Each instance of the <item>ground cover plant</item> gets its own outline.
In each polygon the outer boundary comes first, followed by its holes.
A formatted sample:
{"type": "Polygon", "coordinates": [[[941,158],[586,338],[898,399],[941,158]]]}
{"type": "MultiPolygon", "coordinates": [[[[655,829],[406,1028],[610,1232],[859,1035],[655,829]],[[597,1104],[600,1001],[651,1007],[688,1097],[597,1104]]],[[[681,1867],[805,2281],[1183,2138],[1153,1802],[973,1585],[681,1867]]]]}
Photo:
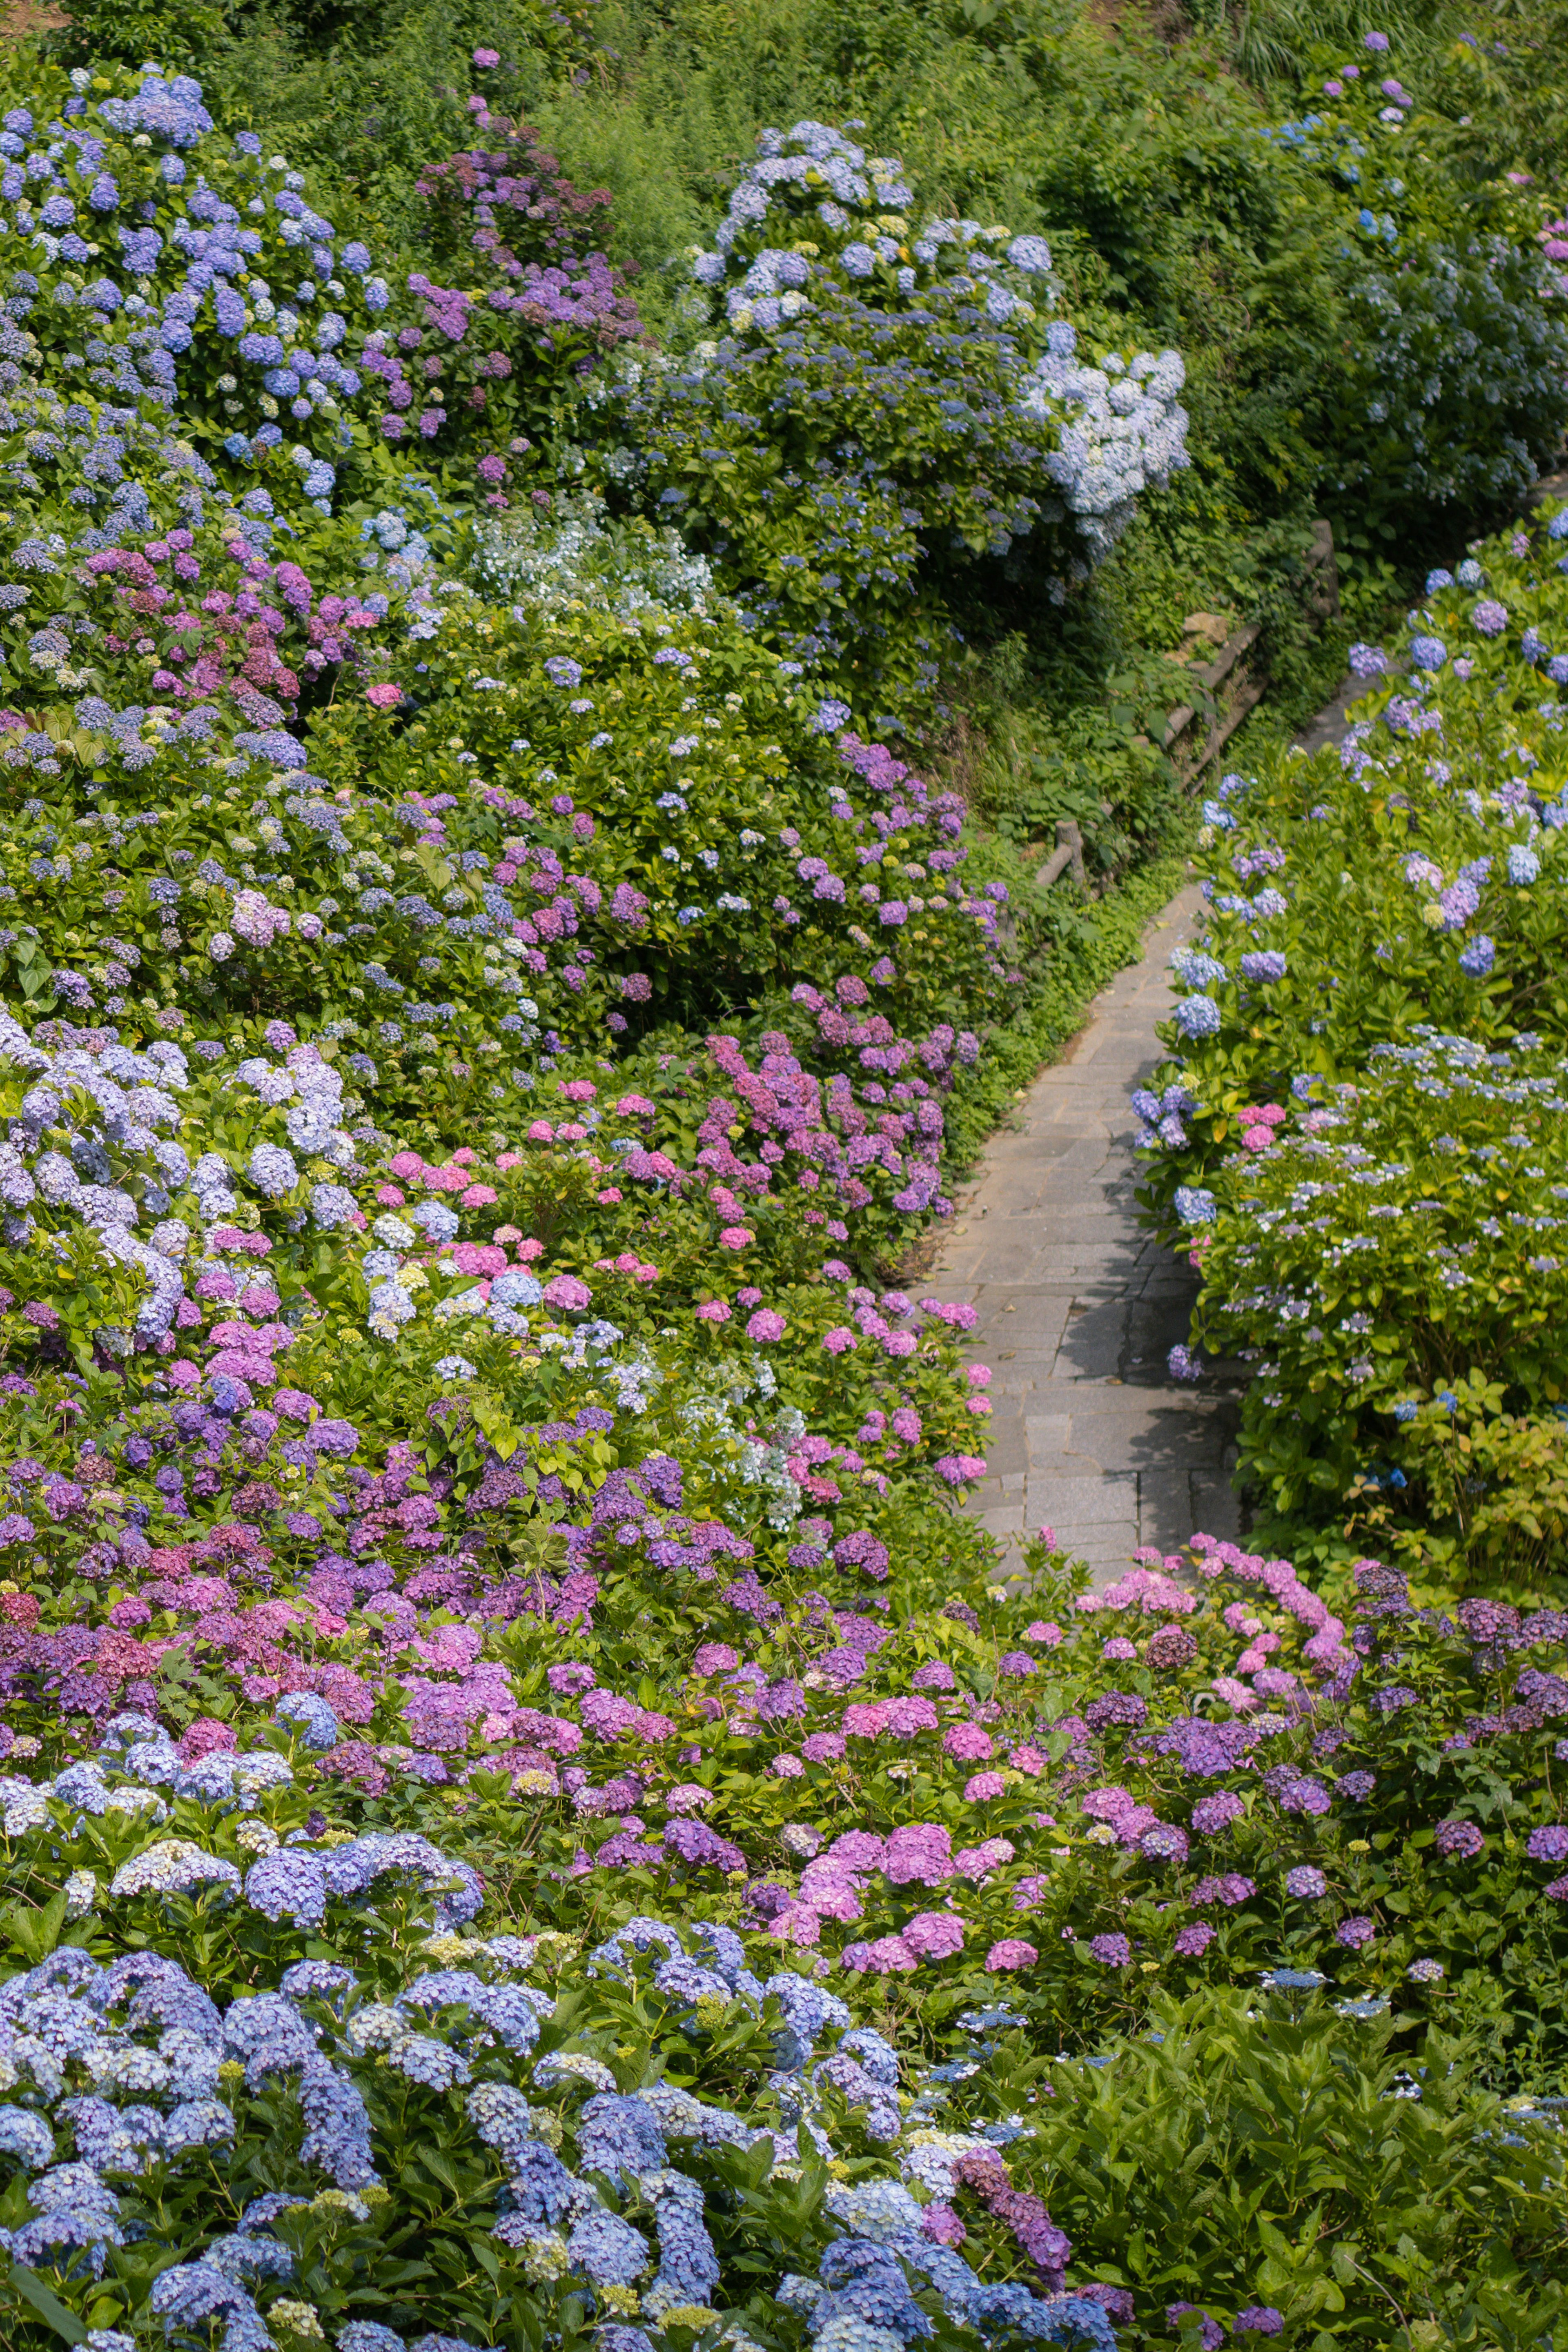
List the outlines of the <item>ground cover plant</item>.
{"type": "MultiPolygon", "coordinates": [[[[983,1472],[989,1373],[965,1349],[976,1316],[900,1272],[1051,1021],[1135,933],[1138,901],[1047,905],[942,765],[969,610],[1033,596],[1070,666],[1120,593],[1176,600],[1177,558],[1120,592],[1157,516],[1225,503],[1167,305],[1127,298],[1021,182],[983,218],[840,106],[758,116],[651,289],[612,207],[561,163],[589,20],[562,11],[505,53],[477,29],[440,50],[461,90],[416,79],[371,202],[319,134],[300,150],[217,77],[141,62],[141,18],[24,57],[0,130],[0,2303],[6,2344],[116,2352],[885,2351],[916,2344],[1562,2343],[1565,1621],[1547,1591],[1434,1602],[1427,1556],[1316,1586],[1283,1559],[1202,1537],[1094,1591],[1043,1530],[1019,1580],[957,1503],[983,1472]]],[[[1521,1452],[1551,1504],[1552,1266],[1562,1015],[1534,1003],[1552,961],[1546,802],[1554,582],[1528,540],[1431,594],[1430,629],[1468,627],[1478,776],[1520,735],[1496,808],[1431,792],[1436,856],[1475,860],[1467,826],[1507,835],[1508,920],[1476,898],[1385,1034],[1360,979],[1310,1055],[1267,1170],[1383,1163],[1401,1097],[1367,1081],[1374,1045],[1464,1139],[1430,1185],[1466,1291],[1462,1366],[1402,1309],[1364,1400],[1462,1497],[1454,1442],[1521,1452]],[[1465,1177],[1530,1198],[1471,1270],[1465,1177]]],[[[1407,234],[1490,236],[1496,297],[1523,312],[1489,397],[1449,387],[1467,496],[1526,462],[1555,415],[1539,382],[1556,331],[1536,212],[1483,175],[1468,215],[1423,177],[1407,234]]],[[[1263,210],[1345,205],[1344,142],[1406,134],[1349,124],[1265,138],[1218,92],[1216,141],[1263,210]]],[[[1459,664],[1433,658],[1333,788],[1359,818],[1367,768],[1421,742],[1459,664]]],[[[1174,1217],[1222,1194],[1226,1100],[1164,1140],[1174,1217]]],[[[1103,836],[1160,840],[1158,750],[1094,743],[1134,777],[1103,836]]],[[[1359,1463],[1356,1414],[1336,1392],[1312,1459],[1359,1463]]],[[[1378,445],[1396,501],[1427,496],[1396,449],[1378,445]]],[[[1270,1374],[1312,1396],[1311,1353],[1270,1374]]],[[[1191,990],[1226,1026],[1218,971],[1191,990]]]]}

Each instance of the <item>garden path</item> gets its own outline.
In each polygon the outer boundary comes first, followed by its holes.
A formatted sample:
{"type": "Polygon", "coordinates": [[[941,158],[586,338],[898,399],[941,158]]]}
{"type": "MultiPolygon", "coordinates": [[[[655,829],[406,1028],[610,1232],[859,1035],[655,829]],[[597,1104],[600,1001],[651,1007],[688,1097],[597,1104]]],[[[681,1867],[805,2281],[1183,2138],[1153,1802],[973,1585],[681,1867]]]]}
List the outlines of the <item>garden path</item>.
{"type": "MultiPolygon", "coordinates": [[[[1082,1027],[1030,1087],[1010,1126],[995,1136],[975,1181],[956,1195],[954,1221],[928,1287],[934,1296],[973,1302],[979,1313],[971,1351],[993,1368],[987,1472],[967,1507],[1011,1550],[1045,1524],[1106,1583],[1143,1545],[1174,1549],[1200,1528],[1222,1538],[1240,1533],[1239,1507],[1231,1486],[1239,1389],[1209,1381],[1199,1391],[1176,1383],[1166,1370],[1169,1348],[1186,1338],[1196,1278],[1138,1223],[1131,1089],[1146,1079],[1162,1055],[1154,1026],[1168,1009],[1168,960],[1196,929],[1202,902],[1196,885],[1181,891],[1152,923],[1140,957],[1093,1000],[1082,1027]]],[[[1343,739],[1349,679],[1297,740],[1309,751],[1343,739]]]]}

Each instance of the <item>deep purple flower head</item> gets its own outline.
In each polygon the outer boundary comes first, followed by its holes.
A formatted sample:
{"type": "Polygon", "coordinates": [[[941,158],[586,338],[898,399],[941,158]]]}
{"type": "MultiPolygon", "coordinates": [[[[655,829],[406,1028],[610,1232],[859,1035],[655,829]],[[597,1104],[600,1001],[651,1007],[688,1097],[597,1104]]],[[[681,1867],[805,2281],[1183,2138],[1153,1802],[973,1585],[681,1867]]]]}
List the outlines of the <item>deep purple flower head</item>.
{"type": "Polygon", "coordinates": [[[1098,1731],[1117,1728],[1140,1728],[1147,1718],[1147,1704],[1139,1695],[1113,1690],[1090,1702],[1084,1709],[1084,1717],[1091,1728],[1098,1731]]]}
{"type": "Polygon", "coordinates": [[[1285,1885],[1288,1893],[1296,1899],[1319,1899],[1327,1894],[1327,1882],[1323,1873],[1313,1865],[1300,1865],[1286,1873],[1285,1885]]]}

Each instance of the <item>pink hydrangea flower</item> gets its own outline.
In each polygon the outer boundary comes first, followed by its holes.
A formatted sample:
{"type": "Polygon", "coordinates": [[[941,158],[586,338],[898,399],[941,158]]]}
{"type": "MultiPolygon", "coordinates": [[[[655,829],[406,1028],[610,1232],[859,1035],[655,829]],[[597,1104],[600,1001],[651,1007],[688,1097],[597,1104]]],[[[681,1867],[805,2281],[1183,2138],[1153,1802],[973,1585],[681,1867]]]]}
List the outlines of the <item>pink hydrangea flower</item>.
{"type": "Polygon", "coordinates": [[[994,1743],[989,1735],[981,1726],[967,1722],[959,1722],[950,1726],[944,1736],[942,1744],[946,1752],[958,1761],[976,1762],[989,1759],[995,1753],[994,1743]]]}
{"type": "Polygon", "coordinates": [[[897,1885],[913,1882],[932,1885],[943,1883],[954,1875],[950,1832],[936,1824],[911,1824],[895,1828],[888,1837],[883,1867],[890,1882],[897,1885]]]}
{"type": "Polygon", "coordinates": [[[772,1758],[768,1769],[774,1776],[782,1780],[790,1780],[803,1776],[805,1767],[800,1758],[789,1752],[782,1752],[772,1758]]]}
{"type": "Polygon", "coordinates": [[[806,1904],[789,1904],[769,1922],[767,1933],[777,1940],[799,1948],[812,1948],[820,1942],[821,1923],[817,1912],[806,1904]]]}
{"type": "Polygon", "coordinates": [[[937,1728],[940,1721],[936,1709],[929,1700],[918,1696],[903,1696],[886,1703],[886,1727],[896,1738],[906,1739],[937,1728]]]}
{"type": "Polygon", "coordinates": [[[786,1318],[775,1310],[765,1308],[751,1314],[746,1327],[747,1336],[757,1345],[771,1344],[782,1339],[787,1328],[786,1318]]]}
{"type": "Polygon", "coordinates": [[[1013,1859],[1016,1849],[1006,1838],[991,1838],[975,1847],[957,1850],[954,1856],[955,1868],[966,1878],[977,1883],[1013,1859]]]}
{"type": "Polygon", "coordinates": [[[965,2225],[953,2208],[946,2203],[935,2202],[924,2208],[920,2221],[921,2233],[936,2243],[955,2248],[966,2242],[967,2234],[965,2225]]]}
{"type": "Polygon", "coordinates": [[[962,1922],[951,1913],[925,1912],[917,1915],[907,1923],[902,1933],[906,1945],[922,1957],[935,1958],[951,1958],[961,1949],[965,1939],[965,1931],[962,1922]]]}
{"type": "Polygon", "coordinates": [[[969,1802],[985,1802],[1001,1796],[1006,1792],[1007,1783],[1005,1773],[998,1771],[987,1771],[973,1775],[965,1784],[964,1796],[969,1802]]]}
{"type": "Polygon", "coordinates": [[[987,1972],[991,1973],[1030,1968],[1039,1960],[1038,1948],[1022,1938],[1001,1938],[992,1944],[987,1954],[985,1964],[987,1972]]]}

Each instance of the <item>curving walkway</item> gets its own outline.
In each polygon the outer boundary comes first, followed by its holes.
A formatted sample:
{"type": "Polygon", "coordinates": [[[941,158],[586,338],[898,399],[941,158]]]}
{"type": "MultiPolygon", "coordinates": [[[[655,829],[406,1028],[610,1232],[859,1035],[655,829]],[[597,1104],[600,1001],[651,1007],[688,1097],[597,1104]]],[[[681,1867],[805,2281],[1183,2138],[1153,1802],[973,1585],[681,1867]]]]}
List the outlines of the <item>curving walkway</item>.
{"type": "MultiPolygon", "coordinates": [[[[1172,1549],[1199,1529],[1225,1538],[1242,1531],[1232,1480],[1238,1389],[1207,1380],[1197,1390],[1173,1382],[1166,1370],[1169,1348],[1186,1338],[1197,1278],[1141,1229],[1134,1197],[1138,1175],[1130,1095],[1162,1058],[1154,1025],[1169,1009],[1168,961],[1197,928],[1202,902],[1196,885],[1171,901],[1147,931],[1143,954],[1093,1001],[1082,1028],[1033,1085],[1010,1127],[994,1138],[976,1181],[957,1195],[954,1221],[929,1286],[936,1297],[972,1301],[979,1312],[972,1352],[993,1368],[988,1473],[967,1507],[1011,1548],[1046,1524],[1106,1582],[1145,1544],[1172,1549]]],[[[1343,738],[1349,681],[1298,740],[1307,751],[1343,738]]]]}

